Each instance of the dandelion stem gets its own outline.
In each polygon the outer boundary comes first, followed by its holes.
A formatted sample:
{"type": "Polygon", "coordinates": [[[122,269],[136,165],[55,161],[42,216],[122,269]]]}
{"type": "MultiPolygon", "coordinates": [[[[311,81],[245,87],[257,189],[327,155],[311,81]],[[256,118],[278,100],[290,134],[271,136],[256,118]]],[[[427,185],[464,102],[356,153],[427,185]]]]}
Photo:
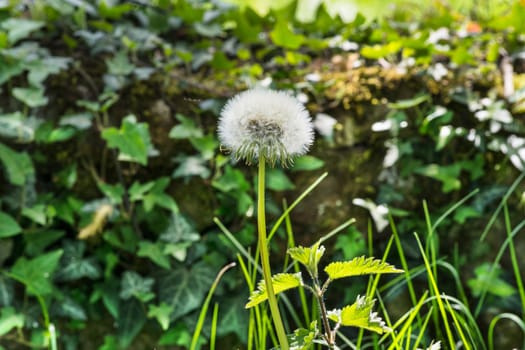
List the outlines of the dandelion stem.
{"type": "Polygon", "coordinates": [[[258,233],[260,254],[264,280],[268,297],[268,301],[272,317],[280,345],[280,350],[289,350],[289,346],[284,327],[281,317],[271,279],[271,272],[267,242],[267,238],[265,214],[265,166],[266,160],[262,154],[260,154],[258,162],[259,167],[258,176],[258,209],[257,213],[258,223],[258,233]]]}

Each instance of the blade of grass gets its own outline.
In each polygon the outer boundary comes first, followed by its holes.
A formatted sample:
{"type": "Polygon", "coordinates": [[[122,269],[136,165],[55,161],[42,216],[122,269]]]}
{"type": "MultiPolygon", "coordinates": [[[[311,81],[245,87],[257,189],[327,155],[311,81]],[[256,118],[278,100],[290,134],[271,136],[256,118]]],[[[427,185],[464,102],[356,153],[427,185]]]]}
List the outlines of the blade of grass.
{"type": "Polygon", "coordinates": [[[225,272],[236,265],[234,262],[232,262],[221,269],[217,275],[208,293],[204,303],[201,309],[195,330],[192,339],[190,346],[190,350],[195,350],[197,346],[198,339],[203,326],[207,310],[213,294],[221,278],[225,272]]]}
{"type": "Polygon", "coordinates": [[[498,322],[503,319],[507,319],[512,321],[518,325],[521,329],[524,335],[524,339],[522,349],[525,349],[525,322],[516,315],[509,313],[503,313],[494,317],[491,322],[488,329],[488,346],[489,350],[494,350],[494,342],[493,337],[494,333],[494,329],[497,323],[498,322]]]}
{"type": "Polygon", "coordinates": [[[212,317],[212,321],[210,339],[210,350],[215,350],[215,345],[217,329],[218,314],[219,304],[215,302],[212,317]]]}
{"type": "Polygon", "coordinates": [[[512,265],[517,287],[521,302],[522,308],[522,315],[525,315],[525,290],[522,279],[514,242],[511,236],[512,228],[511,229],[510,217],[507,204],[504,205],[504,210],[505,224],[507,235],[509,242],[509,249],[511,260],[512,265]]]}
{"type": "Polygon", "coordinates": [[[413,350],[418,350],[418,348],[417,348],[421,342],[421,341],[425,334],[429,321],[432,316],[433,312],[433,306],[431,306],[429,311],[423,322],[423,323],[419,329],[419,334],[415,341],[414,347],[413,350]]]}
{"type": "MultiPolygon", "coordinates": [[[[503,243],[499,250],[489,271],[489,275],[492,275],[503,256],[503,254],[507,246],[510,242],[522,229],[525,225],[525,220],[523,220],[514,228],[503,243]]],[[[477,317],[481,311],[484,301],[488,292],[488,283],[482,287],[482,289],[477,306],[474,315],[477,317]]]]}
{"type": "Polygon", "coordinates": [[[273,226],[268,235],[268,242],[270,241],[282,222],[285,218],[302,200],[320,184],[328,174],[329,173],[325,172],[300,195],[283,213],[278,219],[273,226]]]}
{"type": "Polygon", "coordinates": [[[500,203],[494,212],[485,228],[480,237],[480,241],[482,242],[486,237],[490,229],[493,225],[499,213],[510,196],[514,191],[518,185],[524,178],[525,176],[525,172],[521,172],[523,173],[514,181],[505,194],[502,199],[500,203]]]}
{"type": "Polygon", "coordinates": [[[455,347],[454,339],[452,335],[446,312],[435,278],[433,274],[433,270],[429,262],[417,233],[414,233],[417,242],[426,268],[428,277],[431,287],[436,299],[438,306],[444,325],[446,334],[450,349],[454,349],[455,347]]]}

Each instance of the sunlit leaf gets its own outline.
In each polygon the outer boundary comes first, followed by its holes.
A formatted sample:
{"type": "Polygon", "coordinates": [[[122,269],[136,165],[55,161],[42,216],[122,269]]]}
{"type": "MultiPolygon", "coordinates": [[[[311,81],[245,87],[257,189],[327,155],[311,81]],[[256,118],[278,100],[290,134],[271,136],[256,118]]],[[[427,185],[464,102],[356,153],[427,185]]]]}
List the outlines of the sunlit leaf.
{"type": "Polygon", "coordinates": [[[9,18],[3,21],[0,26],[4,29],[8,31],[8,38],[10,43],[13,44],[20,40],[25,38],[29,36],[31,32],[39,29],[45,25],[44,22],[27,19],[21,18],[9,18]]]}
{"type": "Polygon", "coordinates": [[[378,259],[371,257],[368,258],[361,256],[345,262],[333,262],[326,266],[324,270],[328,275],[331,280],[354,276],[369,274],[400,273],[404,270],[397,269],[391,265],[378,259]]]}
{"type": "Polygon", "coordinates": [[[350,326],[362,328],[381,334],[385,332],[389,332],[392,330],[386,326],[384,321],[374,312],[372,312],[375,300],[364,297],[357,296],[357,300],[354,304],[346,306],[342,309],[338,309],[328,312],[328,317],[335,322],[339,323],[344,326],[350,326]]]}
{"type": "MultiPolygon", "coordinates": [[[[282,273],[272,276],[272,283],[275,295],[284,291],[301,286],[303,283],[300,271],[299,273],[294,274],[288,273],[282,273]]],[[[261,280],[258,285],[257,290],[254,290],[251,295],[248,302],[245,306],[246,308],[250,308],[268,299],[268,296],[266,288],[265,281],[261,280]]]]}
{"type": "Polygon", "coordinates": [[[287,252],[291,257],[293,259],[304,265],[312,275],[317,276],[318,266],[320,260],[324,254],[326,248],[317,242],[310,247],[303,247],[301,246],[289,248],[287,252]]]}
{"type": "Polygon", "coordinates": [[[279,21],[274,28],[270,33],[270,36],[275,44],[282,47],[292,49],[296,49],[300,47],[305,41],[305,37],[301,35],[296,34],[291,30],[290,25],[287,21],[279,21]]]}
{"type": "Polygon", "coordinates": [[[120,129],[113,128],[113,127],[105,129],[102,133],[102,137],[108,142],[109,147],[117,148],[119,151],[119,160],[124,161],[138,162],[143,165],[146,165],[149,152],[154,149],[151,143],[149,132],[149,127],[147,123],[138,123],[134,115],[129,115],[124,118],[120,129]]]}
{"type": "Polygon", "coordinates": [[[168,330],[170,323],[170,315],[173,311],[172,307],[163,302],[159,305],[149,305],[148,314],[147,313],[148,318],[155,318],[159,323],[164,331],[168,330]]]}
{"type": "Polygon", "coordinates": [[[24,327],[25,318],[23,314],[16,313],[16,310],[12,307],[5,307],[0,310],[0,337],[8,333],[13,329],[16,328],[20,329],[24,327]]]}

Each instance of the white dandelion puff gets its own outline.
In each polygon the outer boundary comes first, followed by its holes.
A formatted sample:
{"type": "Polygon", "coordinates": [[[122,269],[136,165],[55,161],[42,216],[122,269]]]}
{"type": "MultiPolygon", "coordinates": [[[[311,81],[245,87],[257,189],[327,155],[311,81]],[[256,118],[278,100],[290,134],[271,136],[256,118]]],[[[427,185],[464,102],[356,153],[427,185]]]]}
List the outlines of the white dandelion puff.
{"type": "Polygon", "coordinates": [[[235,96],[229,100],[223,109],[219,120],[218,131],[219,138],[222,146],[231,152],[233,157],[237,160],[243,159],[249,164],[263,158],[273,165],[278,162],[285,166],[291,162],[294,157],[305,154],[313,142],[314,137],[313,126],[308,112],[302,104],[289,93],[258,88],[245,91],[235,96]]]}

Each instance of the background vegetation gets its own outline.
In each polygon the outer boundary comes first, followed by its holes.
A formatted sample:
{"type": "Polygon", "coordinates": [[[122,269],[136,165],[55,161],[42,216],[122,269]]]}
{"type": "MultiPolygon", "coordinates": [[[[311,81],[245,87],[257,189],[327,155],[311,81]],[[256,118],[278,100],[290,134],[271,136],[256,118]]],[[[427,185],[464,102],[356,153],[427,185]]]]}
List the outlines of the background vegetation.
{"type": "MultiPolygon", "coordinates": [[[[218,216],[247,250],[255,250],[254,201],[254,169],[232,163],[220,149],[215,133],[217,117],[227,97],[256,84],[292,91],[307,107],[315,122],[318,137],[310,155],[298,159],[291,170],[268,169],[270,219],[279,217],[283,198],[290,202],[326,170],[329,175],[291,214],[296,244],[308,245],[352,216],[358,223],[326,243],[332,259],[349,259],[363,254],[382,256],[395,229],[399,249],[390,253],[388,261],[408,270],[405,282],[384,284],[382,306],[393,324],[410,310],[427,288],[434,296],[413,231],[421,233],[441,292],[458,297],[470,312],[471,328],[481,330],[479,349],[491,346],[485,334],[494,334],[496,348],[522,347],[525,294],[521,282],[525,265],[516,253],[524,250],[523,203],[525,68],[524,54],[525,8],[523,1],[394,1],[290,0],[282,1],[114,0],[0,0],[0,323],[0,349],[48,348],[55,328],[61,349],[175,349],[189,346],[200,308],[218,271],[236,258],[237,249],[212,220],[218,216]]],[[[220,305],[217,336],[221,349],[243,348],[247,341],[249,313],[243,307],[250,292],[238,267],[225,274],[212,299],[220,305]]],[[[327,297],[338,303],[352,300],[367,287],[364,280],[332,290],[327,297]]],[[[446,339],[439,318],[433,313],[423,343],[446,339]]],[[[281,229],[271,244],[275,256],[284,258],[286,233],[281,229]]],[[[205,325],[201,343],[208,344],[209,327],[205,325]]],[[[290,331],[299,320],[288,319],[290,331]]]]}

